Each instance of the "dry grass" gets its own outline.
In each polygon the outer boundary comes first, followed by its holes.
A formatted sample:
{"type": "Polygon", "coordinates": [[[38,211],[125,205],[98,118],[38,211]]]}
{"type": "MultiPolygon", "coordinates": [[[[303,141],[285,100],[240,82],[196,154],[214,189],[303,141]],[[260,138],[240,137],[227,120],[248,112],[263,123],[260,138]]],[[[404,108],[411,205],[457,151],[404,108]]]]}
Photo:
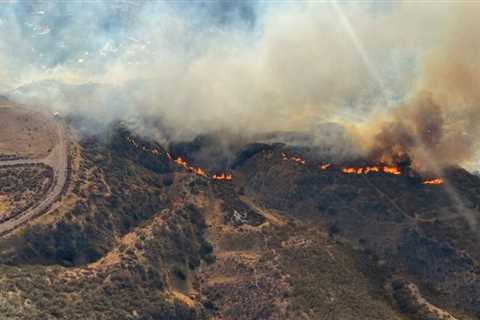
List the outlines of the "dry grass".
{"type": "Polygon", "coordinates": [[[183,303],[189,307],[192,308],[196,307],[195,306],[195,302],[188,296],[178,291],[172,290],[174,291],[171,291],[172,296],[177,300],[183,303]]]}
{"type": "Polygon", "coordinates": [[[4,214],[8,212],[11,209],[10,202],[7,196],[3,195],[0,195],[0,217],[4,214]]]}
{"type": "Polygon", "coordinates": [[[56,136],[54,128],[50,119],[40,113],[24,109],[18,106],[0,105],[0,155],[16,155],[17,157],[36,158],[40,158],[46,156],[53,147],[55,142],[56,136]]]}

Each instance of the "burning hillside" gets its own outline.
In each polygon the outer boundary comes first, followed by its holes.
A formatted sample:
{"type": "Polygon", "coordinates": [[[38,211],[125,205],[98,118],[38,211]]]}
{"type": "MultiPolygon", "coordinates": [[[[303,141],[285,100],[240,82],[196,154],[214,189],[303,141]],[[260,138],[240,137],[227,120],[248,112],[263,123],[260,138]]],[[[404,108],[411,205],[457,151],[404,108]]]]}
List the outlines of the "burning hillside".
{"type": "MultiPolygon", "coordinates": [[[[345,174],[352,175],[362,175],[377,174],[381,173],[390,175],[399,176],[403,174],[410,176],[421,176],[421,173],[416,172],[413,168],[404,164],[402,167],[398,166],[393,166],[385,164],[381,164],[361,166],[347,166],[339,164],[325,163],[317,164],[321,171],[332,170],[337,170],[345,174]]],[[[289,155],[285,152],[281,152],[282,161],[290,161],[302,165],[306,165],[307,161],[300,156],[296,155],[289,155]]],[[[443,184],[443,179],[439,178],[434,178],[430,179],[422,180],[422,184],[433,185],[443,184]]]]}
{"type": "MultiPolygon", "coordinates": [[[[318,166],[321,170],[332,170],[336,169],[345,174],[366,175],[376,173],[380,173],[392,175],[402,175],[402,168],[398,166],[392,166],[385,164],[358,166],[343,166],[339,164],[335,164],[329,163],[325,164],[319,163],[318,166]]],[[[231,173],[218,172],[213,174],[209,173],[206,169],[188,164],[190,163],[184,158],[180,157],[172,157],[169,152],[165,152],[165,155],[168,160],[172,161],[177,165],[198,176],[220,181],[231,181],[233,177],[231,173]]],[[[129,136],[126,140],[136,148],[154,155],[158,157],[161,153],[159,148],[149,146],[144,144],[142,145],[136,142],[135,138],[129,136]]],[[[283,161],[291,162],[305,166],[308,162],[298,154],[290,155],[286,152],[281,152],[281,156],[283,161]]],[[[423,184],[441,184],[444,182],[440,177],[422,181],[423,184]]],[[[413,169],[404,165],[403,170],[411,173],[413,169]]],[[[415,175],[419,175],[416,172],[415,175]]]]}
{"type": "Polygon", "coordinates": [[[130,1],[5,1],[0,7],[0,104],[5,107],[0,116],[0,319],[114,320],[119,319],[234,320],[360,319],[379,320],[478,320],[480,316],[480,177],[461,168],[480,156],[480,5],[474,1],[285,1],[130,1]],[[15,110],[20,105],[44,112],[47,117],[22,115],[15,110]]]}
{"type": "Polygon", "coordinates": [[[388,166],[385,165],[381,166],[376,166],[354,167],[348,167],[342,168],[342,173],[364,175],[371,173],[376,173],[381,172],[389,174],[397,175],[401,175],[401,171],[400,168],[396,167],[388,166]]]}
{"type": "MultiPolygon", "coordinates": [[[[170,153],[165,151],[164,154],[169,161],[173,161],[177,165],[199,176],[215,180],[222,181],[230,181],[233,179],[232,174],[228,173],[218,173],[211,174],[204,169],[190,165],[186,160],[181,157],[177,157],[174,159],[170,153]]],[[[136,148],[144,152],[150,153],[155,156],[161,156],[162,152],[159,147],[153,147],[148,144],[138,144],[134,137],[127,136],[128,143],[132,145],[136,148]]]]}
{"type": "Polygon", "coordinates": [[[174,161],[175,163],[193,173],[199,176],[214,179],[212,180],[228,181],[232,180],[232,175],[230,174],[223,173],[219,173],[211,175],[207,171],[203,169],[198,167],[190,166],[187,161],[181,158],[182,157],[177,157],[174,161]]]}
{"type": "Polygon", "coordinates": [[[443,184],[443,179],[439,178],[435,178],[435,179],[426,180],[421,183],[425,184],[429,184],[434,185],[443,184]]]}
{"type": "MultiPolygon", "coordinates": [[[[130,308],[150,306],[137,312],[142,315],[168,315],[181,320],[185,310],[194,310],[188,320],[219,317],[238,320],[238,309],[250,320],[269,309],[279,299],[290,308],[299,308],[293,316],[284,316],[284,308],[273,308],[279,319],[296,319],[313,304],[318,310],[311,311],[320,316],[332,306],[323,298],[332,292],[348,299],[348,308],[338,308],[340,313],[368,319],[401,319],[412,312],[415,301],[425,301],[424,305],[456,315],[458,304],[467,315],[479,311],[476,302],[464,298],[480,290],[475,281],[476,243],[471,231],[448,193],[448,186],[455,188],[472,214],[477,214],[479,178],[457,168],[445,169],[443,178],[424,173],[425,179],[405,162],[395,166],[364,159],[341,161],[326,157],[305,147],[258,143],[241,147],[232,165],[216,171],[198,166],[191,153],[177,154],[148,139],[137,136],[123,127],[113,128],[109,139],[90,137],[80,141],[79,165],[72,167],[72,179],[56,214],[59,223],[42,222],[41,228],[34,221],[13,236],[15,241],[0,243],[0,261],[12,276],[0,281],[0,289],[7,289],[22,278],[22,295],[36,302],[38,292],[77,292],[75,303],[92,318],[110,311],[91,309],[90,305],[100,298],[111,302],[118,314],[130,314],[130,308]],[[372,288],[391,298],[384,300],[370,293],[372,288]],[[338,276],[349,279],[345,286],[338,287],[338,276]],[[60,272],[39,263],[62,266],[60,272]],[[94,289],[105,285],[109,293],[94,289]],[[151,302],[151,292],[155,292],[157,300],[151,302]],[[408,307],[400,310],[396,305],[404,303],[408,307]],[[422,289],[407,291],[414,284],[422,289]]],[[[42,308],[55,315],[59,306],[46,303],[42,308]]],[[[64,309],[69,318],[76,310],[64,309]]],[[[424,308],[428,315],[435,314],[424,308]]]]}

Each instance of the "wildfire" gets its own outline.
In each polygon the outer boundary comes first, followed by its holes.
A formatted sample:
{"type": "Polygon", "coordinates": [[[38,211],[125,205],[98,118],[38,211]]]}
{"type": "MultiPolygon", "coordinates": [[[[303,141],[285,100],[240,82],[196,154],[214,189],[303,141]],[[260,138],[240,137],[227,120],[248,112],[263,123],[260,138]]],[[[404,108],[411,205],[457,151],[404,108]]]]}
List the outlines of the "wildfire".
{"type": "Polygon", "coordinates": [[[322,164],[321,166],[320,164],[320,169],[322,170],[326,170],[332,165],[330,164],[322,164]]]}
{"type": "Polygon", "coordinates": [[[184,160],[180,157],[179,157],[173,161],[175,162],[175,163],[188,169],[189,167],[187,161],[184,160]]]}
{"type": "MultiPolygon", "coordinates": [[[[377,173],[382,172],[387,174],[398,175],[402,174],[401,169],[395,166],[379,165],[381,166],[375,166],[353,167],[345,167],[341,168],[341,171],[346,174],[351,174],[364,175],[372,173],[377,173]]],[[[300,164],[305,165],[306,161],[301,158],[297,156],[290,156],[286,153],[282,151],[282,161],[293,161],[300,164]]],[[[324,164],[319,165],[320,170],[326,170],[333,165],[329,163],[324,164]]]]}
{"type": "Polygon", "coordinates": [[[286,153],[282,153],[282,160],[285,161],[293,161],[301,164],[304,165],[306,164],[306,161],[301,158],[297,156],[291,156],[289,157],[286,153]]]}
{"type": "Polygon", "coordinates": [[[387,173],[395,175],[400,175],[401,173],[400,169],[396,167],[391,167],[385,166],[384,168],[383,166],[383,170],[386,174],[387,173]]]}
{"type": "MultiPolygon", "coordinates": [[[[166,157],[170,160],[174,161],[178,165],[195,174],[199,176],[221,181],[231,181],[233,178],[231,174],[222,173],[220,174],[214,174],[213,176],[209,176],[208,172],[202,168],[190,166],[187,161],[180,157],[178,157],[174,160],[170,153],[166,152],[166,157]]],[[[151,148],[144,145],[140,146],[135,140],[135,139],[131,137],[127,137],[127,141],[138,149],[145,151],[143,152],[148,152],[158,157],[161,153],[159,149],[155,148],[151,148]]]]}
{"type": "Polygon", "coordinates": [[[379,172],[380,170],[380,168],[376,166],[372,166],[370,167],[366,167],[364,170],[364,174],[368,174],[370,172],[379,172]]]}
{"type": "MultiPolygon", "coordinates": [[[[401,175],[402,173],[399,167],[383,165],[375,166],[353,167],[345,167],[341,168],[341,171],[346,174],[366,175],[372,173],[378,173],[382,172],[386,174],[397,175],[401,175]]],[[[169,160],[173,160],[176,164],[197,175],[219,181],[231,181],[233,178],[231,174],[223,173],[210,175],[207,171],[201,168],[190,166],[186,160],[180,157],[174,159],[167,151],[166,156],[169,160]]],[[[140,148],[144,151],[149,152],[155,155],[160,155],[160,150],[156,148],[149,148],[144,146],[140,146],[132,137],[128,137],[128,142],[138,148],[140,148]]],[[[303,165],[307,164],[305,160],[298,156],[290,156],[286,153],[282,152],[282,161],[292,161],[303,165]]],[[[421,182],[426,185],[435,185],[442,184],[443,180],[439,178],[428,180],[421,182]]],[[[322,170],[326,170],[332,166],[329,162],[326,164],[320,164],[319,167],[322,170]]]]}
{"type": "Polygon", "coordinates": [[[422,182],[422,184],[429,185],[438,185],[443,184],[443,179],[439,178],[434,178],[436,179],[427,180],[422,182]]]}
{"type": "Polygon", "coordinates": [[[206,171],[200,168],[190,167],[188,168],[194,173],[200,176],[208,177],[207,176],[207,175],[206,171]]]}
{"type": "Polygon", "coordinates": [[[181,158],[182,157],[178,157],[173,161],[178,165],[183,167],[191,172],[195,173],[196,175],[216,180],[227,181],[231,181],[233,178],[231,174],[227,174],[223,173],[219,174],[214,174],[213,176],[209,176],[209,175],[206,170],[205,170],[201,168],[190,166],[187,161],[181,158]]]}
{"type": "MultiPolygon", "coordinates": [[[[148,152],[156,156],[159,156],[161,152],[160,151],[159,149],[155,148],[151,148],[144,145],[140,146],[135,140],[135,139],[131,137],[127,137],[127,141],[131,144],[136,148],[138,149],[139,147],[142,151],[147,152],[148,152]]],[[[169,157],[169,155],[167,152],[167,157],[169,157]]]]}
{"type": "Polygon", "coordinates": [[[228,180],[228,181],[232,180],[232,175],[230,174],[225,174],[223,173],[219,175],[214,174],[212,177],[212,179],[219,180],[228,180]]]}
{"type": "Polygon", "coordinates": [[[373,172],[377,172],[376,173],[381,171],[388,174],[399,175],[401,174],[401,170],[397,167],[385,166],[367,166],[365,167],[348,167],[342,168],[342,172],[346,174],[359,174],[357,175],[365,174],[365,175],[373,172]]]}
{"type": "MultiPolygon", "coordinates": [[[[354,167],[345,167],[341,168],[341,171],[346,174],[366,175],[372,173],[378,173],[382,172],[386,174],[397,175],[401,175],[402,173],[400,168],[395,166],[379,165],[374,166],[354,167]]],[[[201,168],[190,166],[186,160],[178,156],[174,161],[171,155],[167,151],[166,156],[169,160],[173,160],[176,164],[197,175],[219,181],[231,181],[233,178],[231,174],[223,173],[210,175],[207,171],[201,168]]],[[[149,152],[155,155],[160,155],[160,150],[156,148],[149,148],[144,146],[140,146],[132,137],[128,137],[128,142],[138,148],[140,148],[144,151],[149,152]]],[[[282,152],[282,161],[292,161],[305,166],[306,161],[298,156],[290,156],[286,153],[282,152]]],[[[438,185],[443,184],[443,180],[439,178],[432,179],[423,181],[422,184],[429,185],[438,185]]],[[[326,170],[332,166],[329,162],[325,164],[320,164],[319,167],[322,170],[326,170]]]]}
{"type": "Polygon", "coordinates": [[[348,174],[357,174],[358,169],[354,168],[342,168],[342,172],[348,174]]]}
{"type": "MultiPolygon", "coordinates": [[[[383,164],[379,165],[374,165],[358,167],[343,167],[339,169],[345,174],[364,175],[375,173],[383,173],[393,175],[401,175],[402,171],[399,167],[395,166],[391,166],[383,164]]],[[[305,165],[306,161],[301,158],[297,156],[290,156],[286,153],[282,152],[282,161],[293,161],[305,165]]],[[[444,183],[443,179],[439,178],[433,178],[435,179],[426,180],[422,182],[422,184],[429,185],[439,185],[444,183]]],[[[323,171],[329,169],[333,165],[329,163],[324,164],[318,164],[319,168],[323,171]]],[[[219,180],[223,180],[223,175],[221,175],[219,180]]],[[[216,180],[216,175],[212,177],[216,180]]]]}
{"type": "Polygon", "coordinates": [[[194,173],[200,176],[207,177],[208,177],[208,175],[206,171],[200,168],[195,167],[191,166],[188,165],[188,162],[180,157],[178,157],[173,161],[177,164],[194,173]]]}

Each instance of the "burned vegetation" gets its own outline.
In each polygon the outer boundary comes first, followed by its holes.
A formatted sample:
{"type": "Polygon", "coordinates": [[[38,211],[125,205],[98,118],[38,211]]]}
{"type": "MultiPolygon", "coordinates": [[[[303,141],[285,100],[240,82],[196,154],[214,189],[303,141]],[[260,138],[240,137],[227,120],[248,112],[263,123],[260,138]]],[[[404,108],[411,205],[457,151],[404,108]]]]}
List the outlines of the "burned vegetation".
{"type": "MultiPolygon", "coordinates": [[[[251,144],[240,150],[226,168],[205,168],[187,153],[181,158],[156,143],[137,136],[120,125],[111,129],[108,136],[84,136],[78,145],[78,152],[72,158],[70,179],[60,203],[48,214],[49,220],[42,223],[31,223],[2,239],[0,246],[1,273],[7,275],[0,280],[1,312],[9,317],[44,319],[287,319],[330,317],[334,319],[421,319],[425,316],[438,320],[446,315],[459,319],[474,319],[479,315],[477,293],[480,289],[475,233],[462,214],[464,208],[478,219],[480,179],[461,169],[448,168],[443,177],[461,198],[453,199],[446,184],[424,184],[435,177],[422,176],[401,165],[374,164],[358,160],[336,164],[303,148],[277,144],[251,144]],[[215,179],[223,173],[231,175],[231,179],[215,179]]],[[[29,179],[35,184],[49,175],[36,167],[12,172],[9,179],[29,179]]]]}

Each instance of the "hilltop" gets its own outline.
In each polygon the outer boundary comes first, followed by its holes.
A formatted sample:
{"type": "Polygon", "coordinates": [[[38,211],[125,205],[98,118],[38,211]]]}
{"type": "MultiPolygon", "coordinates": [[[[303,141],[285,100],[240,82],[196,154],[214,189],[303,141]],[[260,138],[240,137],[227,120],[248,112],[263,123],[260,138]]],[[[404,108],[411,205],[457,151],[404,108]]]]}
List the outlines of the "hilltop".
{"type": "MultiPolygon", "coordinates": [[[[176,156],[190,160],[187,148],[172,150],[186,154],[176,154],[154,142],[136,135],[118,124],[102,135],[83,136],[72,141],[68,183],[60,199],[48,212],[7,234],[0,241],[1,297],[0,312],[9,319],[320,319],[475,319],[480,313],[478,299],[480,289],[476,231],[462,215],[461,208],[478,218],[480,179],[460,168],[447,169],[446,178],[462,200],[462,208],[453,201],[445,185],[425,185],[420,178],[405,174],[396,175],[381,171],[367,174],[346,174],[341,163],[323,167],[325,158],[313,154],[303,147],[293,147],[282,144],[254,144],[241,147],[233,164],[222,172],[232,175],[232,180],[212,179],[218,172],[205,169],[206,174],[198,174],[196,163],[179,164],[176,156]]],[[[29,179],[29,175],[21,175],[19,179],[29,179]]]]}

